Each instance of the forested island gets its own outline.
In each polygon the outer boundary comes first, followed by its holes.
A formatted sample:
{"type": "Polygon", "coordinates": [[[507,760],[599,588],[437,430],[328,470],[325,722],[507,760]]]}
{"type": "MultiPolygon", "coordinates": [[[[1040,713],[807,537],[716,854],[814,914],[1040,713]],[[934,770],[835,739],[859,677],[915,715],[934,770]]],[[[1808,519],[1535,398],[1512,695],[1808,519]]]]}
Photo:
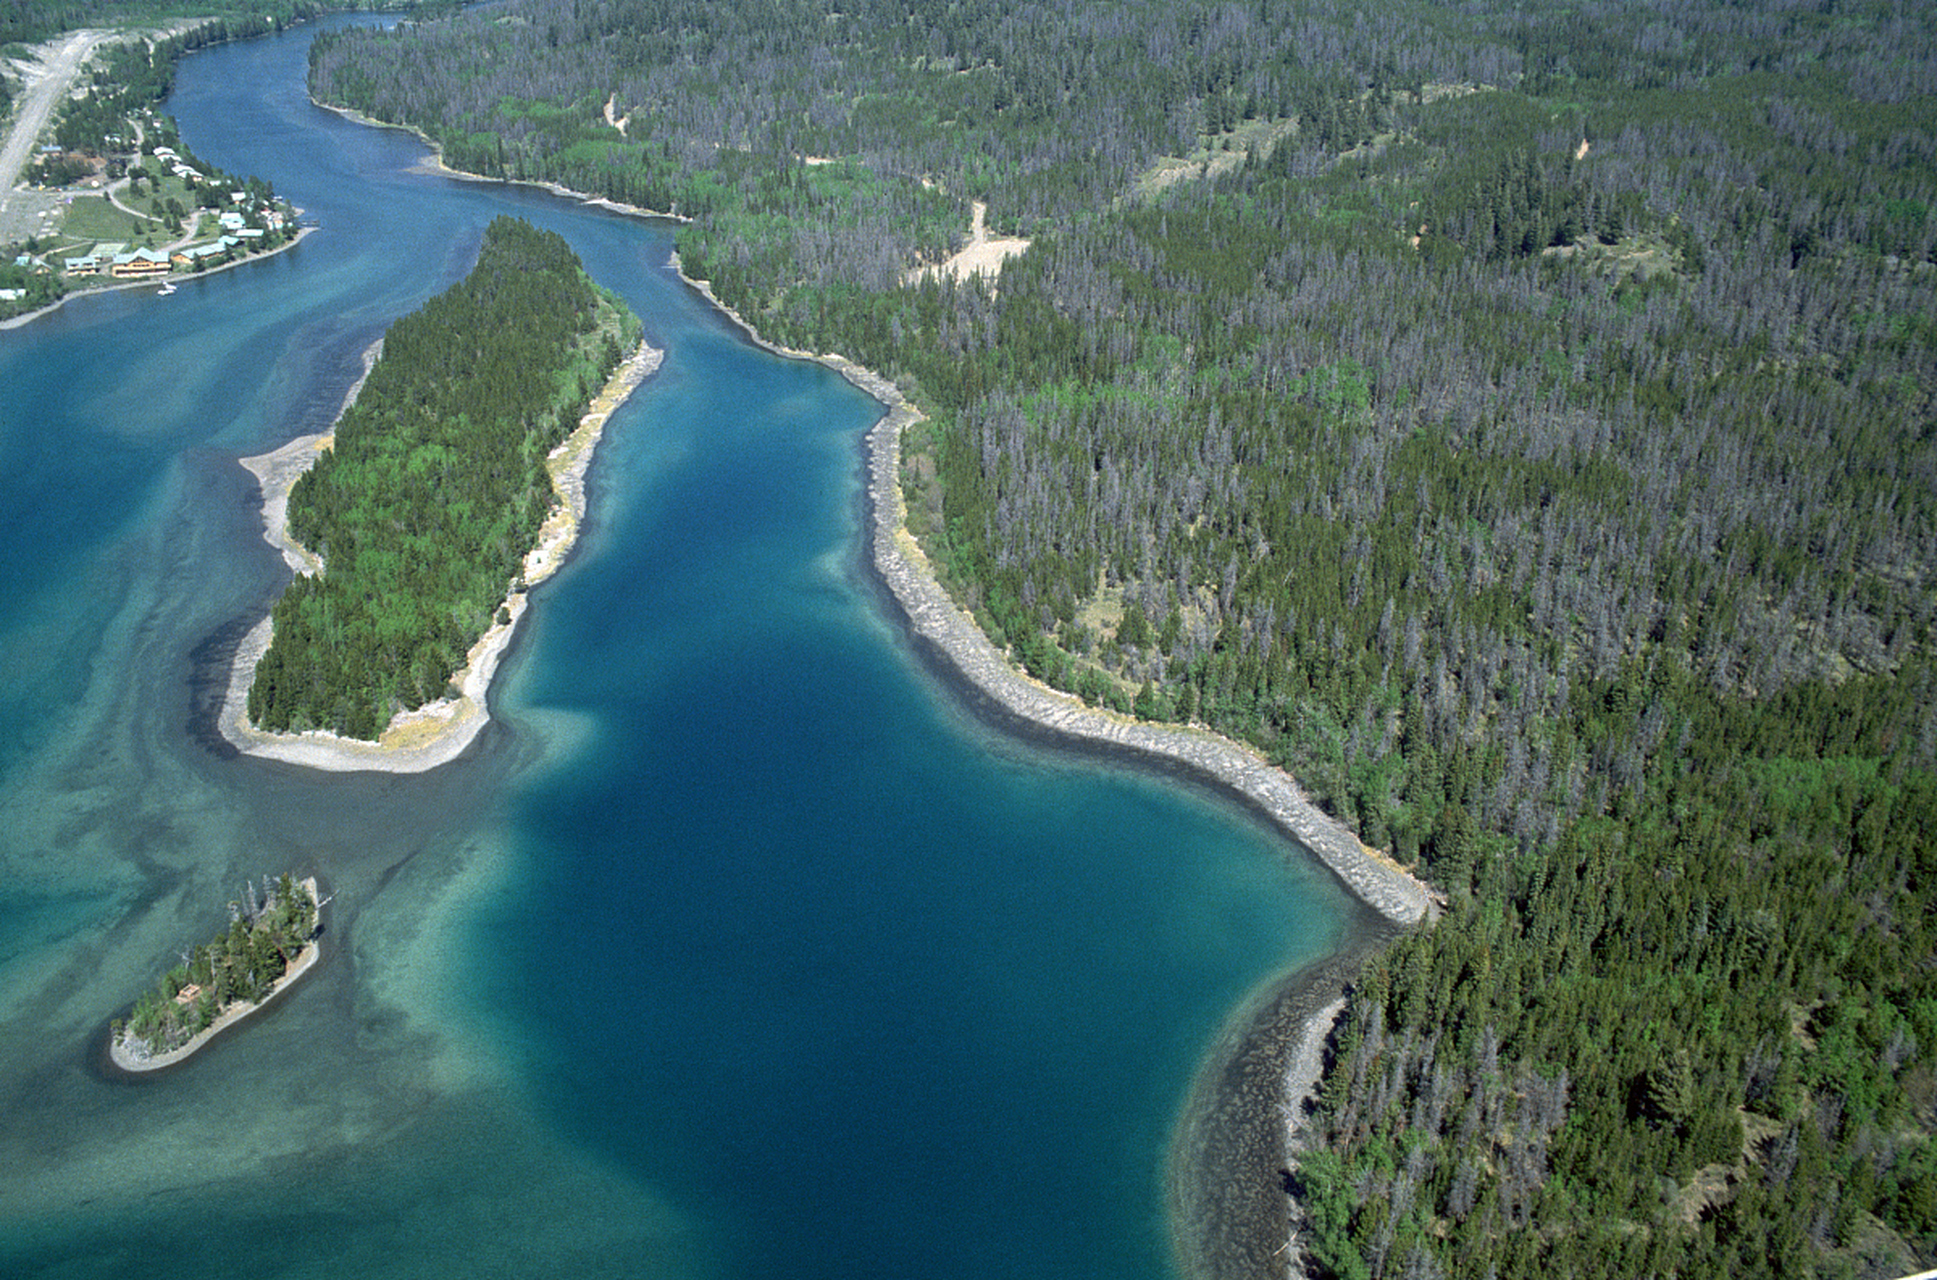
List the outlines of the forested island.
{"type": "Polygon", "coordinates": [[[277,880],[265,876],[259,893],[255,882],[246,882],[242,896],[229,904],[229,929],[206,943],[183,951],[181,961],[138,999],[126,1021],[117,1019],[110,1027],[110,1055],[115,1064],[129,1071],[152,1070],[187,1058],[216,1034],[257,1009],[312,966],[319,953],[321,900],[315,879],[296,880],[287,872],[277,880]]]}
{"type": "Polygon", "coordinates": [[[527,556],[539,545],[541,529],[562,503],[547,458],[578,427],[602,387],[640,343],[640,323],[618,300],[592,282],[563,238],[502,215],[487,227],[474,269],[463,281],[391,327],[362,387],[338,421],[330,445],[288,493],[289,535],[322,560],[321,573],[296,575],[273,610],[273,640],[255,667],[247,703],[249,719],[260,729],[286,733],[319,728],[351,739],[374,739],[397,714],[445,698],[474,645],[524,590],[527,556]]]}
{"type": "Polygon", "coordinates": [[[1100,707],[1217,728],[1290,770],[1334,816],[1442,889],[1450,909],[1367,962],[1337,1032],[1272,1245],[1212,1262],[1230,1273],[1364,1276],[1899,1275],[1937,1262],[1937,433],[1937,17],[1894,0],[1806,4],[1255,3],[703,5],[690,0],[514,0],[446,21],[318,38],[310,69],[317,98],[428,133],[457,168],[551,183],[694,218],[678,235],[682,267],[774,342],[842,354],[891,378],[925,415],[901,439],[907,524],[952,592],[1018,665],[1100,707]],[[972,201],[1033,246],[992,278],[927,272],[967,236],[972,201]]]}

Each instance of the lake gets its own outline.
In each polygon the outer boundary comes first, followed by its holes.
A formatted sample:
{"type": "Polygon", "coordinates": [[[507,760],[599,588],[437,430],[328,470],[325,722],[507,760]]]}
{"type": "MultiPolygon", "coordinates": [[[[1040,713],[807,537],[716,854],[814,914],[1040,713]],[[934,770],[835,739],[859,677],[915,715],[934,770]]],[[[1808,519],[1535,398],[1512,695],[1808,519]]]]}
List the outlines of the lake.
{"type": "Polygon", "coordinates": [[[1220,1031],[1261,986],[1340,947],[1365,915],[1325,871],[1234,802],[987,725],[922,659],[864,560],[861,438],[881,407],[825,368],[763,352],[667,268],[672,228],[537,192],[426,173],[421,143],[316,109],[302,85],[310,28],[189,56],[170,105],[190,149],[228,170],[265,177],[321,228],[289,253],[154,295],[149,289],[82,298],[0,340],[0,1010],[0,1271],[10,1275],[870,1277],[1166,1277],[1172,1269],[1162,1181],[1172,1125],[1220,1031]],[[384,328],[468,272],[486,223],[505,212],[558,232],[641,315],[665,365],[610,423],[589,477],[590,516],[566,569],[542,587],[492,691],[495,719],[461,760],[420,776],[330,775],[234,755],[210,739],[207,706],[237,632],[260,617],[284,581],[240,458],[327,426],[384,328]],[[247,876],[316,873],[332,897],[322,964],[287,997],[180,1068],[131,1081],[102,1065],[106,1027],[180,950],[219,929],[247,876]]]}

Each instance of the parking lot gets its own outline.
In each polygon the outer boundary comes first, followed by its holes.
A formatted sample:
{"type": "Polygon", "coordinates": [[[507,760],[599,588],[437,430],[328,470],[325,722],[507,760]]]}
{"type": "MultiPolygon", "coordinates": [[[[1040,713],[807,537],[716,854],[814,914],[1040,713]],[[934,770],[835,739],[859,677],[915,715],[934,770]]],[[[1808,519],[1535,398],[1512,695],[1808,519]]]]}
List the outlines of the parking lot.
{"type": "Polygon", "coordinates": [[[31,237],[43,235],[59,226],[58,210],[64,197],[61,193],[22,189],[0,193],[0,245],[20,243],[31,237]]]}

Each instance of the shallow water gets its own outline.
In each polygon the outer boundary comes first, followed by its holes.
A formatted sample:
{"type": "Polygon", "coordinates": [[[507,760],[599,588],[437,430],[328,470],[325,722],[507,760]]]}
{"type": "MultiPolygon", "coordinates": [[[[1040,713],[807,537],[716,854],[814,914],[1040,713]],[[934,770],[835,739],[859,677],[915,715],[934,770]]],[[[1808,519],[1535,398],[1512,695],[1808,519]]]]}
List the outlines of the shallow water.
{"type": "Polygon", "coordinates": [[[193,149],[229,169],[265,175],[324,228],[282,258],[190,282],[165,301],[143,292],[88,298],[0,340],[0,989],[0,1273],[19,1274],[343,1275],[1163,1277],[1170,1270],[1161,1181],[1166,1142],[1201,1055],[1259,982],[1332,949],[1360,915],[1331,880],[1239,809],[1200,792],[1007,737],[976,720],[921,663],[861,563],[859,439],[879,407],[823,368],[762,353],[665,269],[669,231],[546,196],[417,173],[418,143],[314,109],[301,93],[307,31],[188,58],[172,106],[193,149]],[[200,711],[227,635],[264,609],[283,579],[237,459],[326,425],[384,326],[467,271],[485,223],[503,211],[555,229],[643,316],[666,365],[611,423],[590,476],[592,514],[573,561],[544,587],[493,691],[497,718],[463,760],[423,776],[324,775],[212,749],[200,711]],[[289,997],[181,1068],[132,1082],[101,1067],[105,1026],[181,947],[216,930],[246,874],[316,872],[332,894],[324,962],[289,997]]]}

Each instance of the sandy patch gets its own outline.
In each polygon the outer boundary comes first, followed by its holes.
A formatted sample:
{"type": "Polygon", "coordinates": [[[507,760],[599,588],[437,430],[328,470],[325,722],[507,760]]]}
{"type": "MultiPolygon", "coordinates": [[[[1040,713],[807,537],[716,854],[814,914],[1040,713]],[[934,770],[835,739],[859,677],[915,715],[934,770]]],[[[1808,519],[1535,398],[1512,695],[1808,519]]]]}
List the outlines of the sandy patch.
{"type": "Polygon", "coordinates": [[[1213,178],[1235,171],[1253,153],[1265,158],[1284,140],[1295,133],[1295,123],[1288,119],[1246,120],[1225,133],[1204,139],[1202,145],[1188,157],[1160,157],[1131,183],[1135,198],[1147,200],[1178,183],[1213,178]]]}
{"type": "Polygon", "coordinates": [[[976,276],[997,277],[1007,259],[1028,250],[1031,240],[1019,237],[989,237],[986,225],[986,202],[976,200],[972,205],[972,225],[968,244],[943,263],[916,268],[904,277],[907,283],[918,283],[931,277],[948,276],[960,281],[976,276]]]}

